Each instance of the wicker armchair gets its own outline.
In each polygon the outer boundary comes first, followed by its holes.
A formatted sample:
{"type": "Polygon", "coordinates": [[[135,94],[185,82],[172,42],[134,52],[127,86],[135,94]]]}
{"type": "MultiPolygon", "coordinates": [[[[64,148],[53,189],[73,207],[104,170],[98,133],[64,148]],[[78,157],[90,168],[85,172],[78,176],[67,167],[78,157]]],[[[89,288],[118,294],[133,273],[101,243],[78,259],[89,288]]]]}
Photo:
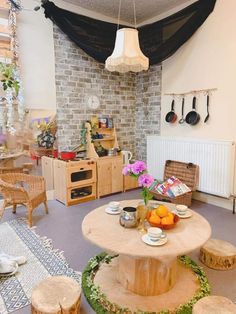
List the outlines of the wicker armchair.
{"type": "Polygon", "coordinates": [[[0,192],[4,198],[3,208],[0,214],[0,218],[2,217],[4,210],[7,206],[13,206],[13,213],[16,213],[16,208],[18,204],[24,205],[28,210],[28,218],[29,226],[32,226],[32,211],[42,203],[44,203],[46,213],[48,213],[48,209],[47,202],[44,178],[39,176],[34,176],[21,173],[9,173],[7,174],[0,174],[0,192]]]}
{"type": "Polygon", "coordinates": [[[11,173],[23,173],[23,167],[0,167],[0,174],[11,173]]]}
{"type": "Polygon", "coordinates": [[[31,163],[25,163],[21,166],[17,167],[0,167],[0,174],[11,173],[22,173],[29,174],[29,173],[32,169],[33,168],[33,164],[31,163]]]}

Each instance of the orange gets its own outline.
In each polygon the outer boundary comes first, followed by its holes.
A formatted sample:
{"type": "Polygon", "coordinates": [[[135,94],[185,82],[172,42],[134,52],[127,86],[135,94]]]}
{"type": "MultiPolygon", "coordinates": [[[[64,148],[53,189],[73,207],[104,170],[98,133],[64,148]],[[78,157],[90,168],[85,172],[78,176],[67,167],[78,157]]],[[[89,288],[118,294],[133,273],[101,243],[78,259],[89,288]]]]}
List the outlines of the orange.
{"type": "Polygon", "coordinates": [[[167,216],[169,211],[168,212],[168,208],[163,205],[160,205],[156,210],[157,215],[162,218],[167,216]]]}
{"type": "Polygon", "coordinates": [[[167,216],[162,218],[161,220],[161,224],[164,225],[170,225],[174,223],[174,218],[173,214],[169,213],[171,214],[167,216]]]}
{"type": "Polygon", "coordinates": [[[171,217],[173,220],[174,222],[174,214],[170,212],[169,212],[167,216],[167,217],[171,217]]]}
{"type": "Polygon", "coordinates": [[[155,224],[160,224],[161,222],[161,218],[158,216],[154,214],[150,216],[152,217],[149,218],[149,222],[155,224]]]}

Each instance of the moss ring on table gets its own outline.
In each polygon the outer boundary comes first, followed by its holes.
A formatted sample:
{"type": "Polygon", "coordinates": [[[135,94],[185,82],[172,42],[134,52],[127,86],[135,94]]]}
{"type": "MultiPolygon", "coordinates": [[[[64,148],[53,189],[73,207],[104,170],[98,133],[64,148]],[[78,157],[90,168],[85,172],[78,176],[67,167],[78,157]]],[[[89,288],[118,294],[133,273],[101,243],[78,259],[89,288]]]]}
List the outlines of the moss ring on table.
{"type": "MultiPolygon", "coordinates": [[[[174,311],[164,310],[157,312],[148,312],[140,310],[133,312],[130,309],[121,307],[117,304],[110,302],[107,298],[105,294],[101,292],[99,286],[95,285],[93,280],[96,274],[100,267],[104,263],[109,264],[113,259],[119,255],[111,256],[104,252],[97,255],[90,259],[86,267],[83,272],[82,277],[82,286],[84,294],[89,303],[94,310],[98,314],[110,314],[114,313],[131,314],[170,314],[174,311]]],[[[210,294],[210,286],[207,278],[202,268],[195,263],[190,257],[184,255],[179,257],[179,261],[189,268],[194,272],[198,279],[200,287],[193,297],[186,303],[181,305],[175,309],[175,314],[191,314],[193,305],[200,299],[210,294]]]]}

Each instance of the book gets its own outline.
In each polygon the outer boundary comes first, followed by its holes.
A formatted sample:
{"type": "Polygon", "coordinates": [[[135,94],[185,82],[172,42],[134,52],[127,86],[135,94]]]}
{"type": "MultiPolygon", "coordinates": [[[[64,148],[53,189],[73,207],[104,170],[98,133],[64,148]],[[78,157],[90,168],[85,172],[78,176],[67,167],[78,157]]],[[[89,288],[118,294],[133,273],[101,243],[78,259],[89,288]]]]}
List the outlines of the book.
{"type": "Polygon", "coordinates": [[[157,181],[159,180],[155,180],[149,189],[152,191],[157,192],[161,194],[172,198],[182,195],[191,191],[187,185],[182,182],[177,178],[174,176],[170,177],[170,178],[163,182],[157,181]]]}

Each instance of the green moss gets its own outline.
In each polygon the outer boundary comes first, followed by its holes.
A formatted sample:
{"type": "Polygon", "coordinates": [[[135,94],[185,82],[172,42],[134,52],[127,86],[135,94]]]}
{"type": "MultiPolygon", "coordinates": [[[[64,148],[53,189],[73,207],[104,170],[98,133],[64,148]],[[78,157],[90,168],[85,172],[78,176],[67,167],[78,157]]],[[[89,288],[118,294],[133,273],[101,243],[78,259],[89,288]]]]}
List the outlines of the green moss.
{"type": "MultiPolygon", "coordinates": [[[[172,314],[172,312],[168,310],[164,310],[160,312],[147,312],[139,310],[134,313],[130,310],[126,308],[122,308],[118,305],[110,302],[102,292],[101,292],[99,287],[94,284],[93,279],[101,264],[105,263],[109,264],[113,258],[118,256],[110,256],[104,252],[103,252],[90,259],[86,267],[83,272],[82,277],[82,286],[84,294],[88,301],[91,306],[97,314],[151,314],[172,314]]],[[[179,306],[174,312],[174,313],[179,314],[191,314],[193,305],[200,299],[210,294],[210,286],[208,282],[207,278],[202,268],[200,267],[192,260],[187,256],[183,256],[179,257],[180,262],[184,264],[186,267],[191,268],[196,275],[199,281],[200,287],[199,289],[190,301],[185,304],[179,306]]]]}

